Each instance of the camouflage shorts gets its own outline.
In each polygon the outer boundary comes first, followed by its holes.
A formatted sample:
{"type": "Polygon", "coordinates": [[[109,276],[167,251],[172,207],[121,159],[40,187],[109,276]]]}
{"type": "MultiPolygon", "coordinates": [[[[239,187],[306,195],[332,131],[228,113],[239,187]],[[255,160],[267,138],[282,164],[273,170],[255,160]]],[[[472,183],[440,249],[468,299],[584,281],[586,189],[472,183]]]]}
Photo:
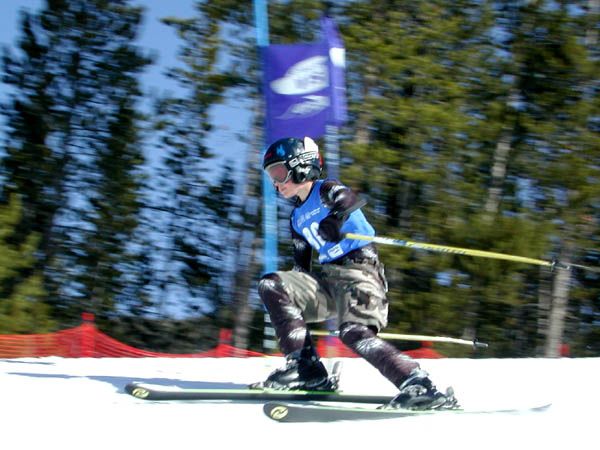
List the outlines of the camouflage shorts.
{"type": "Polygon", "coordinates": [[[380,330],[387,325],[388,309],[388,302],[386,296],[387,288],[382,264],[362,263],[364,264],[333,265],[329,264],[323,265],[321,273],[317,275],[298,271],[283,271],[277,272],[283,283],[285,289],[293,303],[303,312],[304,320],[308,323],[320,322],[333,318],[337,318],[338,326],[346,322],[357,323],[374,327],[380,330]]]}

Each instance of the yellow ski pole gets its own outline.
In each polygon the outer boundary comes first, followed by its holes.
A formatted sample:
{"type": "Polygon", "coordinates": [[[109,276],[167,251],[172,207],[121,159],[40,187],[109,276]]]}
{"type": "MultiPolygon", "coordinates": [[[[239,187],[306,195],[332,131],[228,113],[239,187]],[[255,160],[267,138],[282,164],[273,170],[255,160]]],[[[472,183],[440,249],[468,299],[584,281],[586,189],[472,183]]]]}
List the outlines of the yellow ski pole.
{"type": "Polygon", "coordinates": [[[486,251],[455,247],[391,238],[387,237],[369,236],[352,233],[346,233],[344,236],[349,239],[368,241],[385,245],[391,245],[436,252],[487,258],[510,261],[549,267],[552,271],[556,267],[570,269],[574,267],[600,273],[600,268],[591,267],[577,264],[568,264],[555,261],[550,261],[508,254],[486,251]]]}

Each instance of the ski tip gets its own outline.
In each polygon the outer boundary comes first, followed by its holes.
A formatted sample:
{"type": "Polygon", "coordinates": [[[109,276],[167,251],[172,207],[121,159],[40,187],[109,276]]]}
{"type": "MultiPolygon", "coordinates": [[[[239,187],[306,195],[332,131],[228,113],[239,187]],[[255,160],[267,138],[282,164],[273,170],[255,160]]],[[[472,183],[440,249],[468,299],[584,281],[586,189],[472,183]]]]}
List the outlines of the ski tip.
{"type": "Polygon", "coordinates": [[[125,387],[125,392],[137,398],[142,399],[147,399],[150,395],[150,390],[142,386],[142,384],[138,382],[130,382],[125,387]]]}
{"type": "Polygon", "coordinates": [[[279,422],[285,422],[287,417],[289,413],[289,409],[285,404],[273,402],[270,402],[263,405],[263,410],[266,415],[273,420],[279,422]]]}

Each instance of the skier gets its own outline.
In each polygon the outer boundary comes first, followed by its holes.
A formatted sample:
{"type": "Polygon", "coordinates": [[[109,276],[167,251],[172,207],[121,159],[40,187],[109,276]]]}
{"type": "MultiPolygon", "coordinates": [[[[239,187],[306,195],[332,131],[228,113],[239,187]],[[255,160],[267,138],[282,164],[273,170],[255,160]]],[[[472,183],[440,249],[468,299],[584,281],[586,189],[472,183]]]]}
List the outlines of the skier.
{"type": "Polygon", "coordinates": [[[266,274],[261,278],[258,288],[260,297],[269,313],[281,350],[286,357],[287,366],[272,372],[264,382],[256,383],[250,387],[298,390],[337,390],[337,381],[329,376],[314,347],[306,324],[323,321],[337,314],[340,338],[343,343],[370,363],[400,390],[388,406],[396,408],[425,409],[451,408],[457,404],[450,388],[445,395],[437,390],[418,363],[378,337],[377,332],[387,325],[388,303],[386,298],[387,284],[375,245],[369,242],[344,238],[345,232],[374,236],[374,230],[360,209],[362,204],[355,193],[337,180],[321,179],[321,159],[317,144],[309,137],[280,139],[268,147],[263,160],[263,168],[268,174],[278,192],[286,199],[296,199],[290,219],[293,247],[294,266],[292,270],[266,274]],[[321,269],[319,273],[311,271],[312,249],[317,252],[321,269]]]}

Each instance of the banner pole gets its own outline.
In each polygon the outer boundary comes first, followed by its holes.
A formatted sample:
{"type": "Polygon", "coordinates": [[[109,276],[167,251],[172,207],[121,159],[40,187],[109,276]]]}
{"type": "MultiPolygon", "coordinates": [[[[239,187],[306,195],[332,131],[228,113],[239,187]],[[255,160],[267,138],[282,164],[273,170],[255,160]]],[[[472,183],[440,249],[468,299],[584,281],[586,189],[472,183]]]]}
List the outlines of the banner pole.
{"type": "MultiPolygon", "coordinates": [[[[264,171],[262,172],[263,209],[263,267],[264,273],[269,273],[277,270],[277,203],[276,194],[273,186],[264,171]]],[[[256,41],[259,49],[269,46],[269,32],[267,0],[254,0],[255,27],[256,29],[256,41]]],[[[264,327],[263,348],[268,351],[276,350],[277,346],[274,330],[272,327],[268,313],[265,310],[264,317],[264,327]]],[[[265,147],[269,144],[264,141],[265,147]]],[[[259,161],[263,160],[259,157],[259,161]]]]}
{"type": "Polygon", "coordinates": [[[326,161],[327,177],[330,178],[339,180],[340,178],[339,146],[338,131],[338,126],[329,124],[326,127],[325,144],[326,142],[326,152],[327,156],[326,161]]]}

